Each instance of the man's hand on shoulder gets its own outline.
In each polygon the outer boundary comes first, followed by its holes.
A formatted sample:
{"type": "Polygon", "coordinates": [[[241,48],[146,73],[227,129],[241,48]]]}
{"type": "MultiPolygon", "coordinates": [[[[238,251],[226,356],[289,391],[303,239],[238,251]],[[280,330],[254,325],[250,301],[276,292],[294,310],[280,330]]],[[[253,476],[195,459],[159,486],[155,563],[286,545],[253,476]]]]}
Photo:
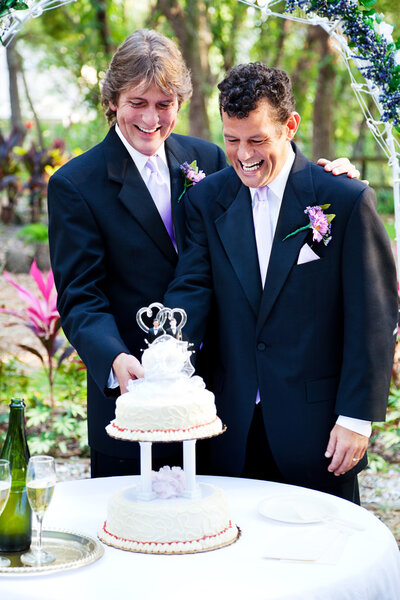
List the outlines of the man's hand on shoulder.
{"type": "MultiPolygon", "coordinates": [[[[360,178],[360,173],[358,169],[350,162],[348,158],[340,158],[330,161],[324,158],[320,158],[317,162],[318,165],[323,166],[325,171],[330,172],[334,175],[338,175],[345,174],[350,178],[360,178]]],[[[368,180],[363,180],[364,183],[368,185],[368,180]]]]}
{"type": "Polygon", "coordinates": [[[121,393],[125,393],[127,390],[127,384],[130,379],[136,379],[144,376],[144,370],[139,360],[132,355],[124,353],[120,353],[113,361],[112,367],[119,383],[121,393]]]}
{"type": "Polygon", "coordinates": [[[344,427],[336,424],[331,431],[327,449],[325,453],[326,458],[332,458],[328,470],[338,476],[343,474],[353,468],[364,455],[368,445],[369,438],[344,427]]]}

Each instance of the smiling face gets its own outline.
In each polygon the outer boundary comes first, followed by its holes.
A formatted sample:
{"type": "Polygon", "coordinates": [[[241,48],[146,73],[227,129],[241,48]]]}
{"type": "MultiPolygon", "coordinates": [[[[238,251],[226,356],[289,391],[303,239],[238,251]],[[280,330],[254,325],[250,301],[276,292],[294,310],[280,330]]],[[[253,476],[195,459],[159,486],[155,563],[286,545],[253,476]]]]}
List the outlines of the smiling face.
{"type": "Polygon", "coordinates": [[[300,120],[298,113],[292,112],[285,123],[277,122],[273,109],[267,100],[261,100],[255,109],[251,111],[246,118],[229,117],[227,113],[222,110],[223,133],[227,155],[234,169],[244,185],[255,188],[263,186],[275,179],[283,167],[289,152],[289,143],[296,133],[300,120]]]}
{"type": "Polygon", "coordinates": [[[179,108],[178,101],[175,96],[168,96],[155,85],[151,85],[146,91],[142,85],[131,87],[120,94],[117,105],[109,102],[110,108],[116,111],[117,121],[122,133],[131,146],[146,156],[153,156],[174,129],[179,108]]]}

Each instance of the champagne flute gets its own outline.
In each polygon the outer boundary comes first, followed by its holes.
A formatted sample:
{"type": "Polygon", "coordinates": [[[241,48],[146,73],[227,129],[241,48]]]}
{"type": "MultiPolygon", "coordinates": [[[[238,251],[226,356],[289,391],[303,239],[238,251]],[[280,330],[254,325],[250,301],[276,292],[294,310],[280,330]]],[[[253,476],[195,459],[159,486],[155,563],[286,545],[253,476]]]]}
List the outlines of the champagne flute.
{"type": "MultiPolygon", "coordinates": [[[[2,513],[7,503],[11,487],[11,479],[10,462],[5,459],[0,459],[0,514],[2,513]]],[[[10,560],[4,557],[0,557],[0,567],[6,567],[10,566],[10,560]]]]}
{"type": "Polygon", "coordinates": [[[26,483],[28,500],[37,520],[37,546],[21,556],[21,560],[24,564],[33,565],[39,565],[48,564],[55,561],[56,557],[42,548],[42,525],[44,514],[47,509],[52,497],[56,481],[55,464],[54,458],[50,456],[39,455],[31,457],[28,464],[26,483]]]}

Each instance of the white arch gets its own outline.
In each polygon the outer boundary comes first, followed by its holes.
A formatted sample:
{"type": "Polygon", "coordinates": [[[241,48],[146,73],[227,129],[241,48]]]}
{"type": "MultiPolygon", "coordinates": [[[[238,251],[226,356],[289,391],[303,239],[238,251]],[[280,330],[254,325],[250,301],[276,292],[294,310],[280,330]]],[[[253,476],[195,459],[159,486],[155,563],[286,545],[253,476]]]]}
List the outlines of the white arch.
{"type": "Polygon", "coordinates": [[[9,44],[13,38],[22,28],[26,21],[32,18],[40,17],[44,11],[50,10],[75,1],[76,0],[24,0],[28,7],[26,10],[15,10],[11,9],[9,13],[0,17],[0,41],[5,47],[9,44]]]}

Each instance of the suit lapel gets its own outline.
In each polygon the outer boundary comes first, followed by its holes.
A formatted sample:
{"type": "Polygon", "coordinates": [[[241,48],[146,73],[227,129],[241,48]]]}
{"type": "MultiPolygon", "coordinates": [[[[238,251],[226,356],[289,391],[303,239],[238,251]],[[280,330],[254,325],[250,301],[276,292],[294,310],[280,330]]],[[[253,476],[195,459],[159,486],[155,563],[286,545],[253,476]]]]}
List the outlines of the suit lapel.
{"type": "Polygon", "coordinates": [[[240,188],[233,191],[233,200],[229,205],[227,209],[215,222],[216,229],[231,264],[255,315],[257,316],[260,304],[262,288],[254,230],[254,226],[252,214],[250,193],[247,187],[241,184],[235,174],[228,183],[219,199],[220,203],[224,204],[226,199],[232,198],[232,193],[229,189],[229,183],[237,179],[240,188]]]}
{"type": "Polygon", "coordinates": [[[122,186],[118,197],[129,212],[146,232],[155,244],[164,254],[166,258],[175,264],[177,260],[177,255],[167,231],[149,192],[133,161],[112,127],[106,138],[106,154],[109,179],[119,182],[122,186]]]}
{"type": "Polygon", "coordinates": [[[292,268],[296,263],[300,250],[309,234],[309,230],[302,231],[283,241],[286,236],[308,223],[308,218],[304,211],[307,206],[315,205],[316,201],[312,183],[310,162],[296,149],[296,158],[287,182],[273,242],[268,268],[257,324],[257,332],[264,325],[292,268]]]}
{"type": "Polygon", "coordinates": [[[183,199],[177,202],[184,188],[184,179],[179,165],[188,160],[187,153],[184,148],[172,134],[166,141],[166,153],[170,172],[171,190],[171,199],[173,219],[175,231],[175,235],[178,248],[178,252],[181,250],[186,231],[184,204],[183,199]]]}

